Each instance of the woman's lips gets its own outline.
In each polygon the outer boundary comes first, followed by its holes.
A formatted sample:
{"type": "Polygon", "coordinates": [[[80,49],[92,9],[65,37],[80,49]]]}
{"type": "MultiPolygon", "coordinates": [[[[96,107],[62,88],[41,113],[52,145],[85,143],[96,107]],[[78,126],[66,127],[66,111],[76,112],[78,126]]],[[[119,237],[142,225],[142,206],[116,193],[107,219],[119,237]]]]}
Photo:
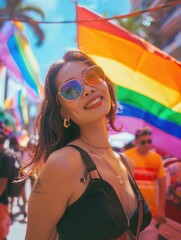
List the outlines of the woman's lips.
{"type": "Polygon", "coordinates": [[[84,108],[85,109],[92,109],[97,107],[101,105],[102,104],[102,100],[104,98],[101,96],[102,97],[97,97],[90,101],[84,108]]]}

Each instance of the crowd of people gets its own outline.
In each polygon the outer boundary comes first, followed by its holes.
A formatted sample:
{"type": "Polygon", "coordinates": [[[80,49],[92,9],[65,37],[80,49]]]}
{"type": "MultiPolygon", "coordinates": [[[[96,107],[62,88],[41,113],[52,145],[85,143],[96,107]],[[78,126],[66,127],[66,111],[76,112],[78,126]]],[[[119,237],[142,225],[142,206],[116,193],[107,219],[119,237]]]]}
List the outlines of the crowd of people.
{"type": "Polygon", "coordinates": [[[113,85],[100,67],[89,57],[79,50],[67,51],[62,60],[52,64],[46,76],[44,91],[44,97],[35,124],[35,128],[39,136],[32,155],[24,149],[19,149],[16,139],[10,142],[9,148],[13,150],[13,164],[12,157],[2,147],[7,137],[1,128],[0,133],[0,212],[0,240],[5,240],[10,226],[14,197],[19,196],[23,197],[23,216],[27,215],[26,209],[25,180],[30,177],[33,181],[31,194],[28,200],[28,219],[25,240],[32,240],[36,239],[41,240],[57,239],[66,240],[108,240],[112,239],[123,240],[158,240],[158,231],[159,225],[166,221],[165,215],[166,181],[162,158],[159,154],[151,150],[152,144],[152,133],[150,128],[141,128],[136,130],[135,135],[134,146],[120,154],[113,149],[109,142],[107,124],[116,131],[120,131],[119,127],[115,126],[116,102],[113,85]],[[16,183],[20,187],[14,195],[8,194],[8,183],[11,178],[12,165],[17,161],[22,168],[23,181],[16,183]],[[44,166],[40,174],[36,174],[43,161],[44,166]],[[34,174],[38,177],[34,183],[34,174]],[[26,165],[24,159],[28,160],[26,165]]]}
{"type": "Polygon", "coordinates": [[[19,214],[23,215],[24,220],[27,216],[27,204],[28,200],[26,194],[26,181],[19,182],[19,172],[21,168],[30,158],[28,158],[28,152],[30,155],[30,149],[28,145],[22,148],[19,144],[15,136],[9,136],[6,132],[3,124],[1,122],[0,127],[0,240],[5,240],[9,232],[11,224],[14,222],[15,215],[14,214],[13,209],[15,205],[15,199],[17,205],[19,208],[19,214]]]}

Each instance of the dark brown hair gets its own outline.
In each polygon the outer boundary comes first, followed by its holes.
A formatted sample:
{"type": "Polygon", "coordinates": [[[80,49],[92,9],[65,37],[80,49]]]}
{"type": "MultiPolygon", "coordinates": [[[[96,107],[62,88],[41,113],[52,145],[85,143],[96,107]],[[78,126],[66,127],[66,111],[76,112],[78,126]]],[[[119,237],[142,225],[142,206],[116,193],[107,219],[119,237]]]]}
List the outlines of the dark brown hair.
{"type": "Polygon", "coordinates": [[[152,133],[150,128],[146,127],[144,128],[137,129],[135,133],[135,137],[136,139],[140,137],[141,136],[147,135],[151,135],[152,133]]]}
{"type": "MultiPolygon", "coordinates": [[[[26,167],[32,167],[28,174],[29,175],[33,173],[37,165],[43,157],[45,162],[50,154],[55,151],[63,147],[73,140],[78,138],[80,134],[80,130],[77,124],[71,120],[71,124],[69,128],[63,128],[63,120],[60,111],[61,106],[58,105],[56,101],[57,91],[55,80],[57,75],[60,70],[67,62],[72,61],[76,61],[85,62],[88,66],[97,65],[92,59],[82,52],[78,50],[70,50],[64,55],[63,60],[53,63],[49,69],[45,79],[44,94],[44,98],[40,107],[38,115],[35,122],[34,129],[35,132],[39,136],[37,143],[34,147],[33,152],[33,158],[31,162],[21,170],[23,171],[26,167]]],[[[114,124],[117,106],[114,92],[113,83],[105,76],[105,80],[108,86],[112,102],[110,111],[107,117],[108,122],[111,128],[112,128],[116,131],[119,131],[114,124]]]]}

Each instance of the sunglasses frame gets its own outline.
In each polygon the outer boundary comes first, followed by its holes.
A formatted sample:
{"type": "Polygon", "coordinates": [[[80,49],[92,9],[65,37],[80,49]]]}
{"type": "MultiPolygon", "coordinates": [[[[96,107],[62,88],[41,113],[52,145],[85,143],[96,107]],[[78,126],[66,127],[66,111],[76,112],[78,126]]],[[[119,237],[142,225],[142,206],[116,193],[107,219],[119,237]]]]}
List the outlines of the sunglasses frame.
{"type": "Polygon", "coordinates": [[[100,76],[103,81],[102,82],[106,81],[105,80],[105,74],[101,67],[97,66],[98,65],[94,65],[89,67],[81,74],[81,77],[77,79],[72,79],[63,83],[60,87],[57,94],[56,99],[58,105],[59,105],[58,100],[58,95],[62,95],[60,96],[67,101],[73,101],[77,100],[82,96],[83,88],[83,87],[80,81],[79,80],[79,79],[83,79],[84,82],[90,86],[97,86],[101,84],[102,83],[97,84],[93,85],[95,84],[91,84],[86,81],[85,76],[88,71],[96,67],[97,68],[101,70],[103,75],[103,76],[104,77],[100,76]],[[81,87],[81,92],[79,97],[75,99],[68,99],[64,97],[61,93],[61,89],[68,83],[73,82],[71,81],[75,82],[75,81],[79,83],[81,87]]]}

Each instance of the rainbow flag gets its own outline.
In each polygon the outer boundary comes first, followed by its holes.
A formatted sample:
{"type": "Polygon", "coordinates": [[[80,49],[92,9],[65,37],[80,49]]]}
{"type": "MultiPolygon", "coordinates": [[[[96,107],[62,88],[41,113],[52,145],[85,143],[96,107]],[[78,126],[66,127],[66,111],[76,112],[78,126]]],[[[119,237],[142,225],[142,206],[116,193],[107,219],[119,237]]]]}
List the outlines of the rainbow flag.
{"type": "Polygon", "coordinates": [[[6,112],[4,112],[4,110],[1,106],[0,109],[0,128],[4,130],[4,131],[7,136],[11,136],[11,135],[16,133],[16,121],[14,117],[10,114],[6,112]]]}
{"type": "Polygon", "coordinates": [[[7,22],[2,26],[0,33],[0,42],[1,40],[0,49],[0,58],[2,62],[7,68],[8,76],[17,81],[22,83],[23,87],[25,86],[30,97],[34,99],[38,97],[42,91],[42,85],[39,80],[39,69],[38,64],[35,58],[28,41],[23,34],[22,23],[7,22]]]}
{"type": "Polygon", "coordinates": [[[21,147],[26,147],[29,140],[29,136],[27,130],[23,129],[18,129],[17,134],[17,138],[18,142],[21,147]]]}
{"type": "Polygon", "coordinates": [[[16,120],[16,126],[18,127],[23,125],[28,124],[29,120],[28,114],[28,110],[26,102],[26,99],[24,95],[22,90],[19,90],[14,96],[9,98],[5,99],[4,104],[4,108],[5,110],[9,110],[11,109],[16,120]]]}
{"type": "Polygon", "coordinates": [[[77,6],[77,31],[78,47],[93,58],[97,64],[103,68],[106,74],[117,86],[116,94],[118,102],[123,106],[123,110],[117,112],[117,125],[122,126],[124,131],[134,133],[137,128],[144,127],[151,127],[153,134],[153,142],[155,147],[164,152],[177,157],[181,157],[181,72],[181,63],[149,43],[126,30],[104,19],[100,16],[81,6],[77,6]]]}

